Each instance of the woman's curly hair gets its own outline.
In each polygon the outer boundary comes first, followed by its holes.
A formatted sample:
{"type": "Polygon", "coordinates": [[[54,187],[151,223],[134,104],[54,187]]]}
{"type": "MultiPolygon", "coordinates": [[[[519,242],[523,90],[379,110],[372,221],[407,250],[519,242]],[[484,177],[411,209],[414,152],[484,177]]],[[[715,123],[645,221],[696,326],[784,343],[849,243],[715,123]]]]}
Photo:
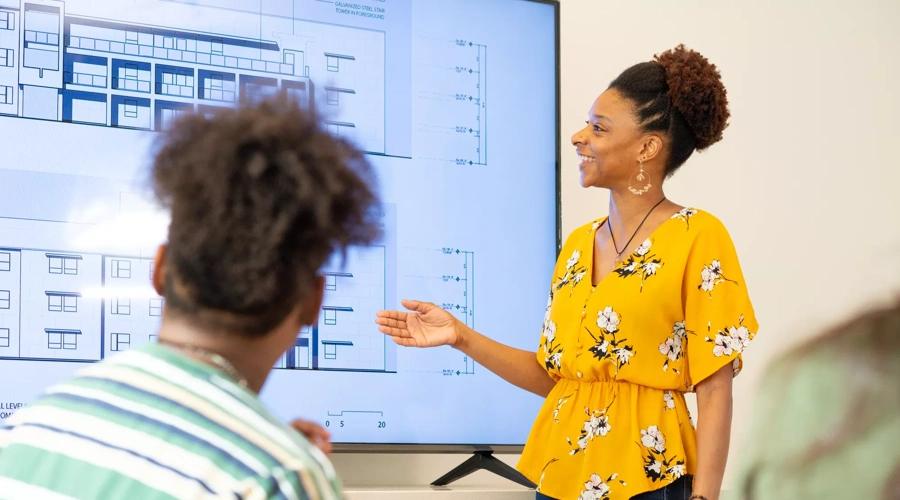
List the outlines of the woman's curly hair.
{"type": "Polygon", "coordinates": [[[638,64],[626,70],[610,84],[610,88],[615,90],[633,102],[637,120],[644,130],[668,134],[671,148],[665,174],[670,175],[683,165],[695,150],[702,151],[721,140],[730,116],[726,91],[717,68],[699,53],[680,45],[675,48],[656,55],[653,61],[638,64]]]}

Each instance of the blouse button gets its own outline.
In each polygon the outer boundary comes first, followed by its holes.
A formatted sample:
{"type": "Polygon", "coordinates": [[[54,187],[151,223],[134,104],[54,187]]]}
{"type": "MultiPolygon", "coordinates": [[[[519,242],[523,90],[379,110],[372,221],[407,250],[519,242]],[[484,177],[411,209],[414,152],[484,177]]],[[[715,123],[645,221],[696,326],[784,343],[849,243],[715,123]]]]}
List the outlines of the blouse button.
{"type": "Polygon", "coordinates": [[[580,378],[582,377],[582,373],[581,372],[577,372],[577,377],[580,378]]]}

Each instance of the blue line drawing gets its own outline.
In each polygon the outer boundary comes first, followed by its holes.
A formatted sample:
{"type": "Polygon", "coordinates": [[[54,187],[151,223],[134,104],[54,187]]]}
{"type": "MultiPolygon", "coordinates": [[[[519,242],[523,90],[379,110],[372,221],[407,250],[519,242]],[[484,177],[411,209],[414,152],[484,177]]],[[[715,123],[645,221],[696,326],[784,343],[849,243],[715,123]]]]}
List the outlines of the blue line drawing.
{"type": "Polygon", "coordinates": [[[382,416],[385,414],[381,411],[377,411],[355,410],[343,410],[345,411],[336,412],[328,411],[326,416],[333,417],[339,417],[347,415],[359,414],[368,415],[375,415],[382,416]]]}
{"type": "Polygon", "coordinates": [[[385,308],[386,258],[386,247],[380,246],[350,249],[346,264],[341,268],[339,255],[328,265],[323,273],[326,293],[317,323],[302,329],[295,343],[276,364],[275,368],[292,369],[372,371],[387,371],[385,339],[371,319],[377,311],[385,308]]]}
{"type": "Polygon", "coordinates": [[[14,92],[13,87],[4,85],[0,85],[0,105],[10,105],[14,104],[14,92]]]}
{"type": "Polygon", "coordinates": [[[57,350],[61,349],[74,350],[78,348],[77,342],[78,336],[82,335],[81,330],[59,329],[53,329],[49,328],[44,330],[47,335],[47,348],[57,350]]]}
{"type": "Polygon", "coordinates": [[[324,274],[326,281],[325,285],[325,289],[329,291],[337,291],[337,277],[346,278],[351,278],[353,277],[352,273],[340,272],[326,272],[322,274],[324,274]]]}
{"type": "Polygon", "coordinates": [[[324,324],[332,326],[337,324],[337,312],[353,312],[353,308],[349,307],[324,306],[322,309],[324,313],[324,324]]]}
{"type": "Polygon", "coordinates": [[[110,350],[114,352],[124,351],[130,348],[130,334],[124,333],[111,333],[111,343],[110,350]]]}
{"type": "MultiPolygon", "coordinates": [[[[332,130],[349,139],[370,154],[386,155],[385,32],[246,11],[229,11],[236,23],[259,25],[260,37],[252,38],[192,29],[143,24],[133,19],[105,19],[97,15],[99,8],[77,0],[23,0],[19,10],[0,9],[0,29],[11,33],[14,37],[0,37],[0,114],[88,125],[161,131],[185,112],[209,112],[208,106],[227,107],[283,90],[307,107],[327,107],[332,130]],[[16,13],[22,16],[24,23],[15,23],[16,13]],[[7,74],[2,69],[8,67],[17,71],[7,74]],[[317,93],[314,82],[318,82],[323,90],[317,93]],[[331,47],[341,47],[339,54],[331,47]]],[[[199,21],[214,6],[187,4],[199,21]]],[[[172,2],[158,1],[157,9],[173,9],[172,2]]],[[[116,9],[115,15],[127,16],[135,13],[116,9]]],[[[196,27],[210,27],[209,23],[195,22],[196,27]]]]}
{"type": "Polygon", "coordinates": [[[112,72],[111,89],[129,92],[148,94],[152,91],[152,82],[151,63],[142,61],[132,61],[115,58],[112,61],[112,72]]]}
{"type": "Polygon", "coordinates": [[[78,313],[78,299],[82,294],[75,292],[46,291],[45,294],[48,300],[48,312],[55,312],[78,313]]]}
{"type": "Polygon", "coordinates": [[[58,254],[48,253],[44,255],[48,258],[48,272],[51,274],[55,274],[78,275],[78,262],[82,260],[81,255],[58,254]]]}
{"type": "Polygon", "coordinates": [[[15,30],[15,13],[6,11],[0,11],[0,29],[5,30],[15,30]]]}
{"type": "MultiPolygon", "coordinates": [[[[439,249],[410,249],[407,258],[410,262],[409,268],[418,272],[404,276],[411,294],[438,305],[471,328],[475,328],[475,293],[474,252],[452,247],[443,247],[439,249]]],[[[460,355],[458,351],[437,349],[424,355],[430,357],[429,362],[434,364],[434,372],[449,376],[472,375],[475,370],[475,361],[465,355],[460,355]]]]}
{"type": "Polygon", "coordinates": [[[111,259],[111,277],[116,278],[131,279],[131,260],[115,259],[111,259]]]}
{"type": "Polygon", "coordinates": [[[429,159],[450,162],[460,166],[487,166],[487,46],[476,42],[458,39],[448,40],[420,37],[417,42],[428,48],[421,52],[428,55],[428,60],[416,63],[429,83],[428,90],[420,90],[417,98],[430,122],[417,124],[419,131],[433,137],[432,143],[441,145],[440,150],[429,151],[429,159]],[[433,61],[442,61],[438,65],[433,61]]]}
{"type": "Polygon", "coordinates": [[[324,347],[324,358],[331,360],[337,359],[337,346],[353,346],[353,343],[349,341],[330,341],[324,340],[321,342],[324,347]]]}
{"type": "Polygon", "coordinates": [[[129,298],[121,298],[118,297],[111,299],[110,314],[115,315],[120,315],[131,316],[131,302],[129,298]]]}
{"type": "Polygon", "coordinates": [[[164,299],[160,298],[155,298],[149,300],[149,316],[154,317],[161,317],[164,303],[164,299]]]}
{"type": "Polygon", "coordinates": [[[6,339],[0,339],[0,357],[18,357],[20,353],[20,316],[19,311],[21,283],[20,272],[21,252],[14,249],[0,248],[0,299],[0,326],[3,330],[2,335],[6,339]]]}

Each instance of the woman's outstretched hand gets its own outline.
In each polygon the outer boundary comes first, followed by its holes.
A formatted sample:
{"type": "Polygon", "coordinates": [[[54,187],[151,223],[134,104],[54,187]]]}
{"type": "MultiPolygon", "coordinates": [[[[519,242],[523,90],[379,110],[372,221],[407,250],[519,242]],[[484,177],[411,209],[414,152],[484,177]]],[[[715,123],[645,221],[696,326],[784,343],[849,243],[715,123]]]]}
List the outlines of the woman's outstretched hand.
{"type": "Polygon", "coordinates": [[[390,336],[399,345],[410,347],[432,347],[444,345],[454,346],[460,341],[459,322],[453,315],[432,303],[407,300],[402,300],[401,305],[412,312],[406,312],[389,310],[377,312],[376,322],[379,326],[379,331],[390,336]]]}

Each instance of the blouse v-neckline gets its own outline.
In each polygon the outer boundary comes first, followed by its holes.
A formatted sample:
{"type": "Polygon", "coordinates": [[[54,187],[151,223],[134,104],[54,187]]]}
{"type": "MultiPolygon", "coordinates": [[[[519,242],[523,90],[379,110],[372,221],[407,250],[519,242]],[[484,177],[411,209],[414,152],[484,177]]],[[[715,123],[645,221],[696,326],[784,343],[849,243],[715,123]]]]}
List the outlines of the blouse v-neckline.
{"type": "MultiPolygon", "coordinates": [[[[595,222],[592,226],[589,239],[590,243],[589,256],[587,263],[591,286],[591,291],[594,291],[607,281],[610,276],[614,275],[619,268],[623,265],[627,258],[615,265],[610,272],[604,275],[598,283],[593,283],[594,260],[596,245],[596,233],[599,228],[607,224],[610,216],[605,216],[595,222]]],[[[674,213],[668,218],[661,223],[649,234],[647,238],[635,247],[633,251],[628,254],[629,257],[635,254],[644,242],[648,240],[652,240],[662,228],[669,224],[680,211],[674,213]]],[[[690,207],[684,207],[687,209],[693,209],[690,207]]]]}

